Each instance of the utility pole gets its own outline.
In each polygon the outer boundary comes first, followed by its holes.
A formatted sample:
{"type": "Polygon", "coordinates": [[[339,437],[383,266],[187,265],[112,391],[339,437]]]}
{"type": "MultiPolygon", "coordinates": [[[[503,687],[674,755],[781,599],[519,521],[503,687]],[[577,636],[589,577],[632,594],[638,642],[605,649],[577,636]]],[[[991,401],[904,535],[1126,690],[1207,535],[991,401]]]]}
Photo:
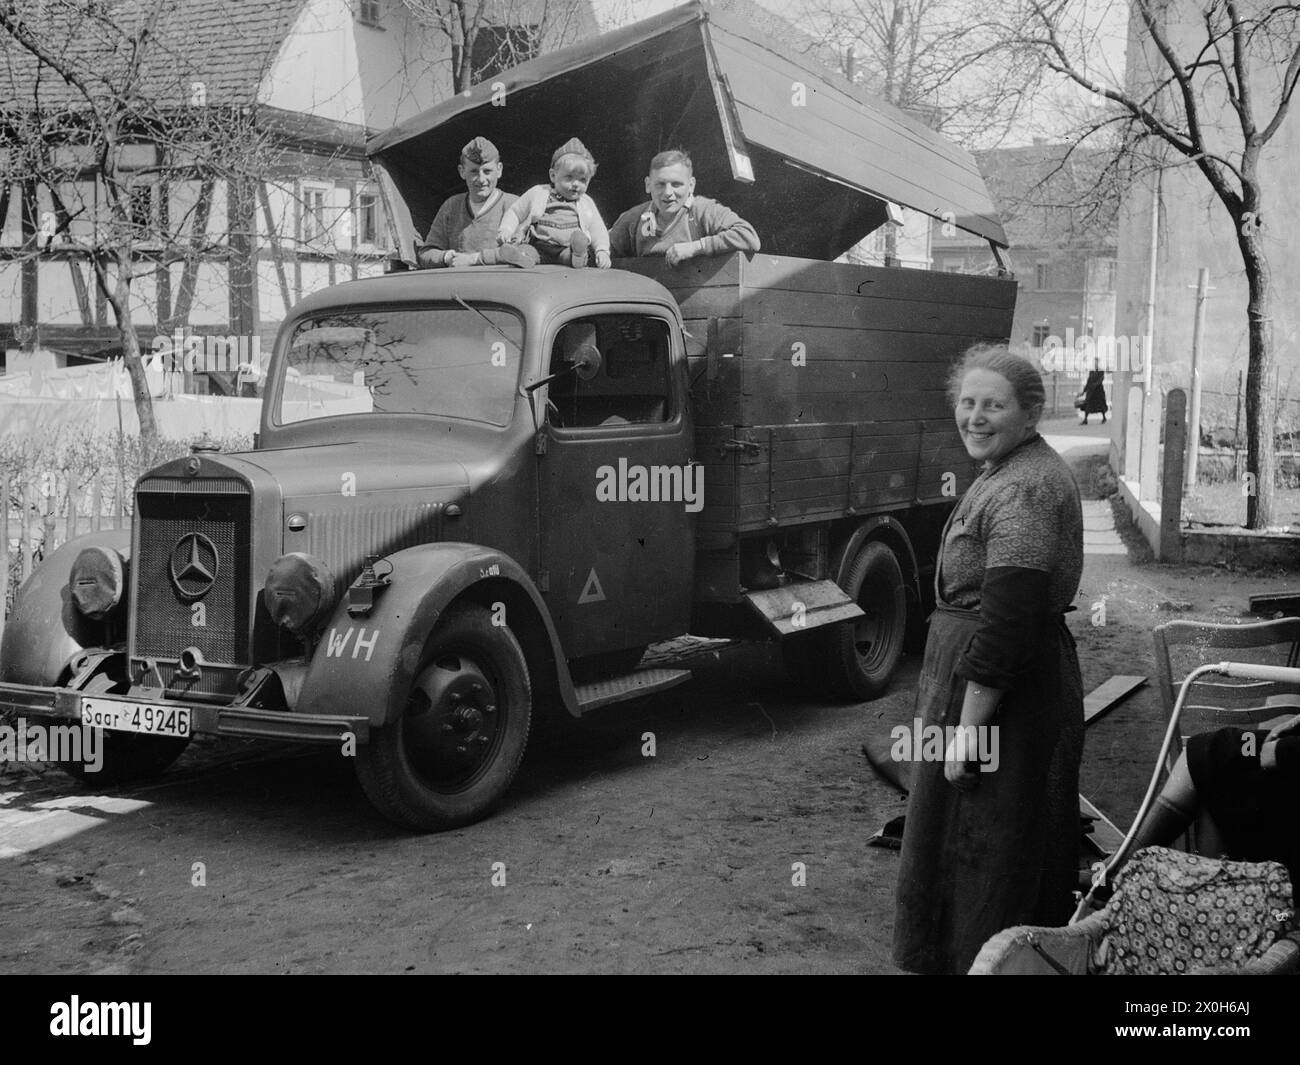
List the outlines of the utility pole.
{"type": "Polygon", "coordinates": [[[1191,384],[1190,408],[1188,418],[1188,452],[1185,468],[1184,488],[1188,491],[1193,490],[1197,482],[1197,470],[1200,441],[1201,381],[1200,365],[1206,305],[1208,297],[1208,269],[1202,266],[1198,272],[1198,281],[1196,285],[1196,304],[1191,359],[1191,384]]]}
{"type": "Polygon", "coordinates": [[[1157,498],[1157,483],[1159,475],[1159,444],[1162,415],[1162,396],[1156,387],[1154,334],[1158,270],[1159,236],[1159,218],[1162,193],[1162,171],[1157,169],[1152,199],[1149,262],[1146,308],[1146,326],[1143,341],[1146,348],[1142,419],[1139,450],[1139,499],[1155,502],[1157,498]]]}
{"type": "Polygon", "coordinates": [[[1145,335],[1143,340],[1148,349],[1145,353],[1144,366],[1145,370],[1144,391],[1147,398],[1151,395],[1154,376],[1154,349],[1155,313],[1158,271],[1157,267],[1159,244],[1159,214],[1161,198],[1162,171],[1157,169],[1151,217],[1151,225],[1149,237],[1149,262],[1147,292],[1145,311],[1145,335]]]}

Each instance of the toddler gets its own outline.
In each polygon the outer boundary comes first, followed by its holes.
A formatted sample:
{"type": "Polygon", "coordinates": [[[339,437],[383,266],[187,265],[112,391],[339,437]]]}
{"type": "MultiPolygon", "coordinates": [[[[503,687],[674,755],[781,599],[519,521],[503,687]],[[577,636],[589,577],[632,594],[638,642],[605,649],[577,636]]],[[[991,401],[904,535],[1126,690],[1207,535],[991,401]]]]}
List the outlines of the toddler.
{"type": "Polygon", "coordinates": [[[586,267],[592,252],[599,268],[610,268],[610,236],[594,202],[585,192],[597,168],[594,158],[578,138],[572,138],[553,154],[550,172],[551,184],[531,187],[504,213],[498,233],[501,244],[530,244],[538,253],[542,263],[557,263],[577,268],[586,267]]]}

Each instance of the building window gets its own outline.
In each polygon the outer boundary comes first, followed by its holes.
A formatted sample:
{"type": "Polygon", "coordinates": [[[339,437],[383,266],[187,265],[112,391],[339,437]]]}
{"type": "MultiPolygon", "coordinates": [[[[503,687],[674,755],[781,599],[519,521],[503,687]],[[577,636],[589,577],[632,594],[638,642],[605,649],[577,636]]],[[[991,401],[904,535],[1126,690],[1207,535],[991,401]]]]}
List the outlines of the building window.
{"type": "Polygon", "coordinates": [[[158,219],[154,189],[151,185],[135,185],[130,188],[129,199],[130,221],[135,239],[146,241],[156,239],[158,235],[158,219]]]}
{"type": "Polygon", "coordinates": [[[300,241],[305,244],[319,244],[324,240],[327,231],[326,214],[328,187],[304,185],[301,193],[299,236],[300,241]]]}
{"type": "Polygon", "coordinates": [[[1032,335],[1032,346],[1035,348],[1042,348],[1050,334],[1050,325],[1034,325],[1032,335]]]}
{"type": "Polygon", "coordinates": [[[1036,287],[1039,291],[1048,289],[1049,275],[1049,264],[1046,262],[1038,262],[1035,268],[1036,287]]]}
{"type": "Polygon", "coordinates": [[[471,56],[472,79],[476,83],[484,81],[510,68],[538,56],[540,49],[540,27],[533,25],[494,25],[482,27],[475,36],[471,56]]]}
{"type": "Polygon", "coordinates": [[[381,243],[379,220],[379,197],[374,190],[363,190],[358,192],[356,201],[354,230],[356,245],[360,247],[378,247],[381,243]]]}
{"type": "Polygon", "coordinates": [[[381,18],[382,0],[356,0],[356,19],[363,24],[377,28],[382,25],[381,18]]]}
{"type": "Polygon", "coordinates": [[[1109,292],[1113,290],[1115,286],[1116,261],[1112,259],[1098,259],[1093,261],[1094,273],[1090,287],[1091,291],[1109,292]]]}

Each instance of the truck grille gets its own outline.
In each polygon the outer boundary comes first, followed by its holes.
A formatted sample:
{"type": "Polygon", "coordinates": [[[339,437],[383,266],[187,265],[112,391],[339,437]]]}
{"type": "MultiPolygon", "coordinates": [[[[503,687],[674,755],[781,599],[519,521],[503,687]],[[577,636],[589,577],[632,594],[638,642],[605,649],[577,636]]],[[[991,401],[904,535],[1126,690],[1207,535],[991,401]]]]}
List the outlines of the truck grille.
{"type": "Polygon", "coordinates": [[[233,477],[186,481],[159,479],[142,481],[137,489],[137,520],[139,524],[139,555],[133,567],[136,620],[131,657],[156,659],[165,685],[171,689],[177,656],[187,647],[198,647],[207,663],[201,681],[185,689],[194,693],[223,694],[233,691],[235,676],[248,659],[251,550],[251,496],[247,485],[233,477]]]}

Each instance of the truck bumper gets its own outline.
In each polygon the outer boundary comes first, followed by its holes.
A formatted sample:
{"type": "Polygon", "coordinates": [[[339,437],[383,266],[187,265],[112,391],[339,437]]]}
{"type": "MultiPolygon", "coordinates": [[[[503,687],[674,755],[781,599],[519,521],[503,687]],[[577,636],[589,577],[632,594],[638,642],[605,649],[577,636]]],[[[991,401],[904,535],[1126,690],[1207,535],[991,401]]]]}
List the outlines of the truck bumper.
{"type": "Polygon", "coordinates": [[[190,734],[203,733],[225,736],[250,737],[336,745],[351,737],[360,744],[368,741],[369,720],[364,717],[317,715],[239,706],[224,706],[167,699],[153,690],[141,690],[128,695],[104,695],[68,689],[0,683],[0,710],[69,722],[81,722],[83,698],[90,697],[98,703],[111,702],[189,711],[190,734]]]}

